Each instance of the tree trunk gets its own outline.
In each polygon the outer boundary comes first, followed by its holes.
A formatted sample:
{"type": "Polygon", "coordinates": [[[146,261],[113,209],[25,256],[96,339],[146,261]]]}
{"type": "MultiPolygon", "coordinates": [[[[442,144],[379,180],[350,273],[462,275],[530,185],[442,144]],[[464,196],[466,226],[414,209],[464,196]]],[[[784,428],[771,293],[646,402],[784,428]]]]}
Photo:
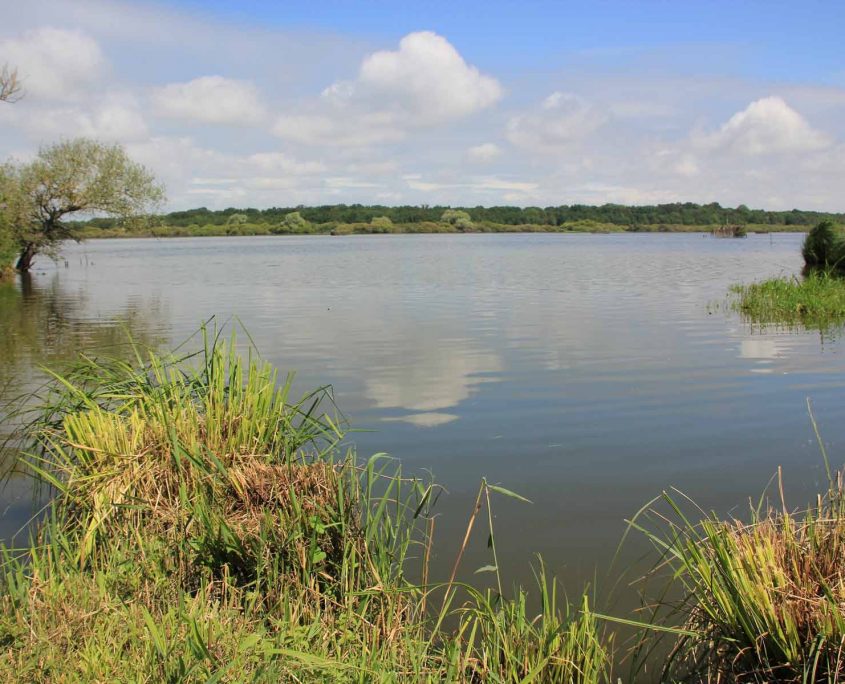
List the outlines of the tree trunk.
{"type": "Polygon", "coordinates": [[[30,271],[35,255],[36,257],[37,250],[34,243],[26,243],[20,254],[19,258],[16,265],[16,269],[21,273],[25,273],[30,271]]]}

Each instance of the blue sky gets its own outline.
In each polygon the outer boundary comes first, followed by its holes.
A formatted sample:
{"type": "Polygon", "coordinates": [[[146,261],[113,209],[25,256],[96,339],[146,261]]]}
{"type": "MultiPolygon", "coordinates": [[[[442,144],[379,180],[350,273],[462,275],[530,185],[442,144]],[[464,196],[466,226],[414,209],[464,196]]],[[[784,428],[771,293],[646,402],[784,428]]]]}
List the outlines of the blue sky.
{"type": "Polygon", "coordinates": [[[120,143],[167,182],[171,208],[287,205],[344,202],[550,205],[564,203],[707,201],[765,207],[845,210],[845,61],[841,56],[841,29],[845,24],[845,2],[297,2],[38,0],[23,5],[2,0],[8,6],[0,32],[0,61],[17,65],[28,86],[22,102],[0,107],[0,155],[25,159],[49,141],[82,134],[120,143]]]}

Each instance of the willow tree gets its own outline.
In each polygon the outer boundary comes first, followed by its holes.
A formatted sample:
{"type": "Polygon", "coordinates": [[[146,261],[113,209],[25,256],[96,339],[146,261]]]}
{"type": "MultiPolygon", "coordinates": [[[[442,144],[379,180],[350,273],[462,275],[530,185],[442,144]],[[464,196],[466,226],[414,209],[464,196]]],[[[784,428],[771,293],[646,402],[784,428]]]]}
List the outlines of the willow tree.
{"type": "Polygon", "coordinates": [[[104,144],[90,139],[80,138],[42,148],[33,162],[16,168],[14,173],[18,191],[27,207],[26,220],[16,226],[19,255],[16,267],[21,273],[30,270],[35,255],[45,252],[53,254],[62,240],[77,239],[74,227],[67,222],[70,217],[109,216],[125,222],[142,219],[164,200],[164,189],[145,167],[132,161],[121,146],[104,144]]]}
{"type": "Polygon", "coordinates": [[[18,235],[21,226],[29,223],[29,204],[26,198],[21,194],[16,169],[10,165],[0,165],[0,280],[13,273],[12,266],[14,259],[18,256],[19,244],[18,235]]]}

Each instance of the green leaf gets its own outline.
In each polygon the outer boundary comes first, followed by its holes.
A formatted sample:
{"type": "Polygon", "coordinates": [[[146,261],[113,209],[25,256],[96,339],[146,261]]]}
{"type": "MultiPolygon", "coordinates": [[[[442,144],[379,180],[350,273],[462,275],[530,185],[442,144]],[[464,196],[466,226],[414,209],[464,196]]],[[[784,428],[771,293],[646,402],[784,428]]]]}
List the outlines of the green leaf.
{"type": "Polygon", "coordinates": [[[527,503],[534,503],[526,498],[512,491],[497,485],[487,484],[488,489],[511,498],[514,498],[527,503]]]}
{"type": "Polygon", "coordinates": [[[488,572],[497,572],[498,568],[494,565],[485,565],[475,570],[474,574],[478,574],[488,572]]]}

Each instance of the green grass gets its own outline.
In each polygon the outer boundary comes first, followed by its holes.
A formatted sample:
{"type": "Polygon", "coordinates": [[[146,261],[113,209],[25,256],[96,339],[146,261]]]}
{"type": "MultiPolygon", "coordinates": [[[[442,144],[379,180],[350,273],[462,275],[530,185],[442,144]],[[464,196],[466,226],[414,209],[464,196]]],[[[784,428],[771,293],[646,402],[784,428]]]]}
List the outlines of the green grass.
{"type": "Polygon", "coordinates": [[[814,272],[801,279],[794,277],[781,277],[747,285],[736,285],[731,288],[731,306],[751,322],[765,326],[772,325],[801,326],[825,330],[845,323],[845,279],[823,272],[814,272]]]}
{"type": "Polygon", "coordinates": [[[433,484],[403,476],[396,463],[379,454],[363,462],[340,447],[344,432],[326,387],[293,401],[290,381],[256,358],[235,353],[235,345],[206,337],[200,353],[182,359],[142,354],[132,363],[83,357],[39,396],[22,437],[26,446],[22,463],[54,492],[53,503],[27,546],[5,550],[0,575],[0,681],[274,682],[279,681],[384,682],[600,682],[610,677],[609,643],[585,596],[573,605],[559,599],[555,582],[539,567],[536,601],[519,588],[506,597],[496,558],[491,497],[516,495],[483,481],[467,529],[467,539],[485,510],[496,589],[471,588],[456,581],[463,546],[450,582],[434,586],[427,581],[433,529],[430,509],[438,491],[433,484]],[[423,582],[411,582],[407,573],[421,575],[423,582]]]}
{"type": "Polygon", "coordinates": [[[657,548],[656,575],[668,574],[667,587],[652,601],[650,618],[636,623],[643,631],[627,680],[616,680],[611,667],[618,655],[609,623],[632,621],[595,613],[587,592],[570,603],[539,561],[534,592],[505,588],[494,529],[494,497],[522,497],[482,480],[448,582],[434,583],[429,580],[434,527],[433,507],[441,490],[433,483],[404,476],[397,463],[380,453],[364,461],[342,448],[345,426],[326,387],[292,399],[292,383],[251,353],[237,354],[236,344],[205,335],[199,352],[181,357],[137,353],[134,362],[83,357],[37,396],[21,435],[24,451],[21,462],[55,496],[27,545],[3,551],[0,566],[0,681],[67,682],[321,682],[612,683],[639,680],[643,654],[650,655],[664,682],[845,682],[845,485],[829,471],[829,491],[804,513],[758,506],[746,523],[705,514],[674,493],[645,507],[632,522],[657,548]],[[487,537],[490,559],[473,585],[459,582],[465,548],[478,531],[487,537]],[[655,657],[665,639],[671,640],[665,657],[655,657]]]}
{"type": "Polygon", "coordinates": [[[750,521],[724,520],[700,510],[693,511],[704,520],[696,523],[688,512],[690,502],[680,495],[662,495],[663,510],[654,505],[647,510],[652,524],[637,520],[633,523],[652,540],[663,561],[657,567],[670,573],[672,586],[682,596],[675,602],[659,606],[669,611],[659,618],[657,610],[646,630],[665,625],[661,633],[673,640],[660,680],[669,682],[830,683],[845,680],[845,490],[841,475],[831,479],[831,489],[813,506],[801,513],[790,513],[781,497],[780,506],[761,512],[760,507],[751,511],[750,521]]]}

